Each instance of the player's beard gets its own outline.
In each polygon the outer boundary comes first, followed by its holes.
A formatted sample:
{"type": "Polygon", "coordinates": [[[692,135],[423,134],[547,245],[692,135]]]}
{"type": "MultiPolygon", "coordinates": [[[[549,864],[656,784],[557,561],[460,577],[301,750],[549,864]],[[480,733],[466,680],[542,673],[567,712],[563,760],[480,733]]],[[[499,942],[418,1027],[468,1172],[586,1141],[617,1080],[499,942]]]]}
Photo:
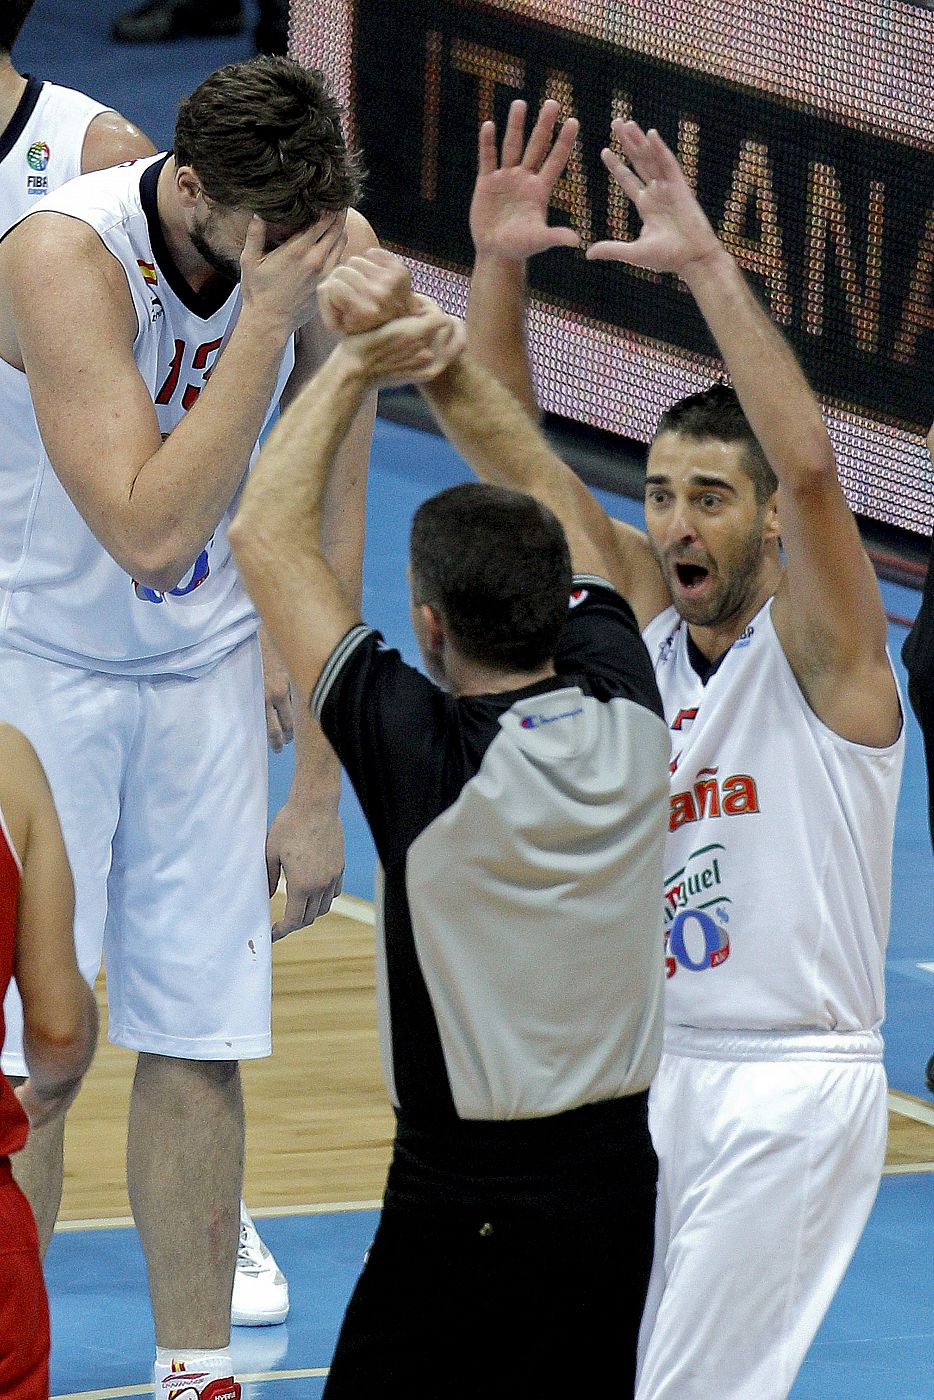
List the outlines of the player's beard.
{"type": "MultiPolygon", "coordinates": [[[[670,588],[673,603],[681,617],[691,625],[699,627],[722,627],[745,609],[752,595],[756,592],[763,564],[764,540],[761,521],[738,541],[722,574],[718,564],[711,572],[720,585],[709,598],[693,600],[670,588]]],[[[656,557],[666,578],[675,574],[675,565],[670,559],[663,557],[655,549],[656,557]]]]}
{"type": "Polygon", "coordinates": [[[239,282],[241,273],[239,258],[235,258],[213,247],[206,236],[208,225],[203,229],[193,228],[189,233],[191,243],[202,258],[212,269],[227,280],[233,282],[239,282]]]}

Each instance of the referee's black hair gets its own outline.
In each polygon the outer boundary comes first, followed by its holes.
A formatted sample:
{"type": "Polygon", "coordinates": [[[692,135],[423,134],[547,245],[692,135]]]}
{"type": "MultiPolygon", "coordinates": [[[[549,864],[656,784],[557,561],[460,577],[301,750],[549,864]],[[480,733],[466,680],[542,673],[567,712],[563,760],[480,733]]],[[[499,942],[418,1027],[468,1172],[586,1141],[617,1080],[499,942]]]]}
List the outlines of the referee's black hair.
{"type": "Polygon", "coordinates": [[[663,413],[656,430],[656,436],[668,431],[697,439],[710,437],[726,443],[738,443],[744,446],[744,466],[754,485],[757,502],[763,506],[778,488],[778,481],[746,417],[734,388],[719,381],[705,390],[678,400],[663,413]]]}
{"type": "Polygon", "coordinates": [[[9,54],[36,0],[0,0],[0,51],[9,54]]]}
{"type": "Polygon", "coordinates": [[[421,505],[413,519],[410,553],[413,599],[416,604],[429,603],[438,610],[460,652],[468,659],[504,671],[535,671],[554,656],[567,616],[572,574],[570,556],[564,532],[554,513],[526,494],[483,483],[467,483],[446,489],[421,505]]]}

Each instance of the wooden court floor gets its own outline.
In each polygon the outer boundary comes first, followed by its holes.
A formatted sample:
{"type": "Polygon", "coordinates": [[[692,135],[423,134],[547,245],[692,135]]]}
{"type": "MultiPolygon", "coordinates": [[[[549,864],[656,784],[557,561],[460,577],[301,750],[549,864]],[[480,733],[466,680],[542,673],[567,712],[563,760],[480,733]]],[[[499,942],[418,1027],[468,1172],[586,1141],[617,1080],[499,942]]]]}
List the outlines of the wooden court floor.
{"type": "MultiPolygon", "coordinates": [[[[367,902],[343,897],[338,908],[309,929],[294,933],[274,947],[273,1056],[243,1064],[247,1133],[244,1197],[252,1209],[379,1200],[388,1164],[393,1121],[380,1071],[376,1036],[372,912],[367,902]]],[[[68,1121],[62,1220],[126,1217],[129,1213],[124,1164],[128,1100],[135,1056],[108,1043],[103,1033],[98,1054],[68,1121]]],[[[934,1104],[892,1093],[887,1172],[934,1171],[934,1104]]],[[[97,984],[104,1025],[103,985],[97,984]]]]}

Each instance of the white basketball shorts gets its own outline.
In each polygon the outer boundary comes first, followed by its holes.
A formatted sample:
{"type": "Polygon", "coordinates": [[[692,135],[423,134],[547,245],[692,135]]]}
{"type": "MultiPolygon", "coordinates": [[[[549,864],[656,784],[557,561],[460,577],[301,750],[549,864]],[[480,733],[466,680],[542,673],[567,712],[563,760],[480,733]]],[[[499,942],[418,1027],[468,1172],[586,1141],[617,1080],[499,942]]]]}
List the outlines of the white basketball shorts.
{"type": "MultiPolygon", "coordinates": [[[[271,936],[264,849],[267,817],[267,760],[260,653],[254,636],[202,676],[131,678],[87,671],[0,647],[0,718],[22,730],[35,747],[49,779],[63,830],[76,888],[75,942],[82,974],[92,984],[105,956],[111,1041],[132,1049],[194,1060],[233,1060],[270,1054],[271,936]]],[[[23,1075],[21,1005],[12,985],[4,1007],[7,1031],[2,1067],[8,1074],[23,1075]]]]}
{"type": "MultiPolygon", "coordinates": [[[[760,1059],[702,1058],[666,1050],[650,1093],[650,1127],[660,1162],[654,1263],[640,1337],[637,1400],[784,1400],[850,1261],[875,1199],[883,1166],[887,1128],[886,1082],[876,1034],[816,1037],[829,1047],[840,1045],[840,1058],[820,1058],[812,1036],[769,1036],[726,1032],[722,1035],[762,1041],[760,1059]],[[765,1059],[769,1047],[779,1058],[765,1059]]],[[[715,1041],[718,1032],[691,1033],[715,1041]]]]}

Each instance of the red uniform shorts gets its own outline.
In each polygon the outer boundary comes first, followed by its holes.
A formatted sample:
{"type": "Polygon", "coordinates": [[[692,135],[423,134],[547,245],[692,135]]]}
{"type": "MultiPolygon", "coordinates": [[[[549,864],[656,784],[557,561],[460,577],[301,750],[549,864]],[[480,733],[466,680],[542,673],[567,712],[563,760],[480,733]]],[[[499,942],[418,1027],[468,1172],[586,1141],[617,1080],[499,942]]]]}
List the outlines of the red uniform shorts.
{"type": "Polygon", "coordinates": [[[34,1220],[27,1200],[13,1179],[8,1158],[0,1158],[0,1395],[5,1400],[48,1400],[50,1335],[48,1305],[34,1220]]]}

